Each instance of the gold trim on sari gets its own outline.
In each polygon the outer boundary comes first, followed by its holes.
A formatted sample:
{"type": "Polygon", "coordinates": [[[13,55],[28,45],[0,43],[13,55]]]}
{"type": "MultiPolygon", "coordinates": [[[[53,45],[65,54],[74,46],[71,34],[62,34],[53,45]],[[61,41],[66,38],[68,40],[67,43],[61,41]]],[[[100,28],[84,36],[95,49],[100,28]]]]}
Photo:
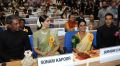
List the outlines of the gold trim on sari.
{"type": "Polygon", "coordinates": [[[76,49],[80,52],[82,52],[90,50],[92,45],[93,39],[94,38],[93,34],[89,33],[86,33],[84,37],[84,38],[81,39],[80,36],[79,32],[75,35],[79,37],[80,41],[81,42],[77,44],[76,49]]]}

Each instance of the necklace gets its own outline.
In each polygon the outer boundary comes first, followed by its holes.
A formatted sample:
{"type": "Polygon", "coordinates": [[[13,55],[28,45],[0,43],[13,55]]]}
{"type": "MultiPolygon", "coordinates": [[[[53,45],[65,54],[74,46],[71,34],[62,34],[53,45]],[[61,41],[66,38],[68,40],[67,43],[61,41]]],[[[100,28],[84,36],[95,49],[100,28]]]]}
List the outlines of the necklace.
{"type": "Polygon", "coordinates": [[[41,32],[42,34],[46,35],[48,32],[48,30],[46,29],[42,29],[41,32]]]}

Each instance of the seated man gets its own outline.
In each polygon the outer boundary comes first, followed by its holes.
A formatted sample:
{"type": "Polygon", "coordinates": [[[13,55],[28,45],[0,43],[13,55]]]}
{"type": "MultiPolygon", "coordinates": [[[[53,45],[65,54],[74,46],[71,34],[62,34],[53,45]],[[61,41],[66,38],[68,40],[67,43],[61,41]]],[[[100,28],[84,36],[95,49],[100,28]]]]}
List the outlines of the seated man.
{"type": "Polygon", "coordinates": [[[81,10],[79,13],[79,17],[75,19],[77,20],[75,21],[81,22],[81,20],[84,20],[84,14],[81,10]]]}
{"type": "Polygon", "coordinates": [[[118,39],[115,35],[118,30],[118,28],[117,27],[113,25],[113,15],[109,13],[108,12],[105,16],[105,24],[97,29],[97,47],[98,49],[101,48],[109,47],[118,45],[117,42],[118,39]]]}
{"type": "Polygon", "coordinates": [[[33,34],[31,28],[29,26],[25,26],[25,20],[24,19],[20,19],[20,29],[27,33],[28,35],[32,35],[33,34]]]}
{"type": "Polygon", "coordinates": [[[77,28],[77,23],[75,19],[75,17],[73,14],[69,15],[68,19],[69,17],[69,21],[65,23],[65,31],[74,31],[75,29],[76,26],[77,28]]]}
{"type": "Polygon", "coordinates": [[[2,61],[4,62],[8,61],[7,62],[9,61],[23,59],[24,57],[24,51],[27,50],[31,50],[31,48],[29,38],[25,32],[21,30],[20,30],[19,26],[20,28],[19,21],[19,20],[16,16],[12,15],[10,17],[9,15],[6,19],[6,21],[8,25],[7,30],[5,30],[5,31],[0,33],[0,47],[1,45],[0,50],[0,56],[2,57],[2,61]]]}

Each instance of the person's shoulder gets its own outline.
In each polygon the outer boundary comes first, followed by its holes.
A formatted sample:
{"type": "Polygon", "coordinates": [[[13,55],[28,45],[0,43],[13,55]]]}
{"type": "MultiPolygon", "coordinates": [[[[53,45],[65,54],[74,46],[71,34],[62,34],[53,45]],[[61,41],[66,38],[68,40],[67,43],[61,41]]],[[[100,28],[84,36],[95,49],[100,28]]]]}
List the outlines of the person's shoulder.
{"type": "Polygon", "coordinates": [[[88,33],[88,39],[91,41],[93,41],[94,37],[93,33],[88,33]]]}
{"type": "Polygon", "coordinates": [[[68,26],[69,22],[68,20],[65,24],[65,26],[68,26]]]}
{"type": "MultiPolygon", "coordinates": [[[[106,10],[102,8],[98,11],[102,13],[102,12],[106,12],[104,11],[106,10]]],[[[109,9],[107,8],[105,9],[107,10],[109,9]]]]}
{"type": "Polygon", "coordinates": [[[86,34],[89,34],[87,35],[93,36],[93,33],[90,32],[86,34]]]}
{"type": "Polygon", "coordinates": [[[93,39],[94,37],[93,33],[87,33],[89,38],[93,39]]]}
{"type": "Polygon", "coordinates": [[[102,7],[100,10],[99,8],[99,12],[103,11],[102,7]]]}
{"type": "Polygon", "coordinates": [[[68,21],[64,24],[68,24],[70,22],[68,21]]]}
{"type": "Polygon", "coordinates": [[[1,36],[5,35],[5,31],[1,32],[0,31],[0,36],[1,36]]]}
{"type": "Polygon", "coordinates": [[[22,34],[27,35],[27,33],[25,31],[21,30],[19,30],[19,33],[22,34]]]}
{"type": "Polygon", "coordinates": [[[97,30],[101,30],[105,27],[103,26],[105,25],[101,26],[98,28],[97,29],[97,30]]]}
{"type": "Polygon", "coordinates": [[[119,28],[117,26],[113,25],[113,28],[119,28]]]}
{"type": "Polygon", "coordinates": [[[10,32],[7,30],[3,30],[5,31],[0,32],[1,34],[5,34],[10,32]]]}
{"type": "Polygon", "coordinates": [[[114,24],[112,28],[116,30],[118,30],[120,29],[116,26],[114,24]]]}

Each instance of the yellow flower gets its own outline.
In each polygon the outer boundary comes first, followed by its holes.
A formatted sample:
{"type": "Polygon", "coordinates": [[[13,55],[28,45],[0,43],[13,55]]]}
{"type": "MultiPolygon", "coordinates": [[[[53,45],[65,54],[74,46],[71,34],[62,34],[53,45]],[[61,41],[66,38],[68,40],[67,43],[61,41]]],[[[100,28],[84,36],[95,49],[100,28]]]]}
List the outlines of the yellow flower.
{"type": "Polygon", "coordinates": [[[29,32],[27,31],[29,30],[25,29],[22,31],[29,32]]]}
{"type": "Polygon", "coordinates": [[[49,43],[50,47],[54,47],[54,43],[55,39],[54,41],[54,36],[50,36],[49,39],[49,43]]]}

